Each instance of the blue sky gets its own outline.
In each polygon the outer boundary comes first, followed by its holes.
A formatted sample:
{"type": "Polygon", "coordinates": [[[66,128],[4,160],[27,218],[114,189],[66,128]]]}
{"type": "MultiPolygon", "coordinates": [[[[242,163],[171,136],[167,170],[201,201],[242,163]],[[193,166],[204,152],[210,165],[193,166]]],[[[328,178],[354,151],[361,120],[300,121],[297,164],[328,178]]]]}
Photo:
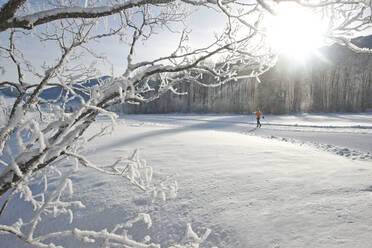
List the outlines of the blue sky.
{"type": "MultiPolygon", "coordinates": [[[[202,47],[208,44],[212,40],[214,32],[221,30],[226,20],[224,16],[214,11],[203,8],[192,13],[190,18],[186,22],[189,28],[193,30],[190,36],[189,44],[193,47],[202,47]]],[[[175,49],[178,43],[179,34],[172,33],[167,30],[158,29],[156,35],[154,35],[147,41],[138,43],[135,58],[136,62],[155,58],[169,54],[175,49]]],[[[25,53],[25,57],[37,68],[44,63],[51,65],[60,54],[59,48],[51,43],[40,43],[36,37],[27,35],[17,42],[18,47],[25,53]]],[[[126,65],[126,59],[129,49],[127,45],[120,41],[118,37],[104,38],[98,42],[91,43],[90,46],[96,53],[106,55],[114,66],[114,73],[116,76],[121,74],[125,71],[126,65]]],[[[9,64],[2,58],[0,62],[5,69],[5,73],[0,76],[0,81],[8,80],[13,81],[17,80],[16,68],[14,64],[9,64]]],[[[109,65],[99,63],[98,66],[103,75],[111,74],[111,70],[109,65]]],[[[9,32],[4,32],[0,34],[0,46],[8,43],[9,32]]],[[[178,24],[172,26],[178,31],[182,31],[182,26],[178,24]]],[[[28,76],[27,80],[34,81],[33,77],[28,76]]],[[[110,22],[114,20],[111,17],[110,22]]],[[[103,28],[103,22],[100,27],[103,28]]],[[[89,63],[88,59],[84,60],[89,63]]]]}

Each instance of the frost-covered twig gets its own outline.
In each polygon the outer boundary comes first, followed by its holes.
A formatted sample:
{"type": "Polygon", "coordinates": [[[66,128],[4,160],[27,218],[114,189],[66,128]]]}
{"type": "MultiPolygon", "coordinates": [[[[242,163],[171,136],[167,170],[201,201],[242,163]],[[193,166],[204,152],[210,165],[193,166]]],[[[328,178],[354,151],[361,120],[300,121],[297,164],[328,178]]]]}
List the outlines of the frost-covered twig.
{"type": "MultiPolygon", "coordinates": [[[[44,181],[44,193],[34,194],[32,193],[26,182],[18,185],[17,190],[26,201],[30,201],[34,207],[35,213],[31,220],[26,222],[21,218],[11,226],[0,225],[0,234],[9,233],[14,235],[25,242],[36,247],[63,247],[57,245],[58,240],[68,237],[73,237],[85,243],[99,243],[103,240],[102,247],[127,247],[150,248],[161,248],[160,244],[150,242],[151,238],[147,236],[144,241],[138,241],[133,239],[127,234],[134,224],[138,222],[144,222],[147,228],[151,228],[152,224],[151,217],[147,214],[141,213],[136,218],[122,223],[116,224],[112,231],[105,229],[98,231],[76,229],[64,230],[36,235],[35,234],[38,225],[42,223],[42,216],[51,214],[55,217],[61,214],[68,214],[71,223],[73,219],[73,213],[71,207],[77,207],[82,208],[85,206],[79,201],[70,201],[62,200],[62,195],[66,190],[71,196],[72,192],[72,181],[68,178],[77,170],[79,162],[89,167],[103,171],[110,168],[121,176],[125,176],[135,185],[147,189],[154,190],[156,186],[164,193],[165,189],[169,189],[173,187],[166,186],[165,182],[161,182],[151,187],[152,175],[152,171],[151,167],[147,166],[144,160],[140,159],[138,149],[129,158],[117,160],[114,164],[100,168],[91,164],[82,156],[66,152],[66,154],[74,158],[75,163],[75,167],[61,177],[55,189],[45,199],[44,194],[47,194],[48,183],[46,174],[41,175],[44,181]],[[126,161],[126,165],[121,165],[122,161],[126,161]]],[[[190,224],[187,224],[187,228],[184,237],[179,244],[175,244],[170,247],[177,248],[185,248],[198,247],[208,236],[211,230],[207,229],[203,235],[199,237],[192,229],[190,224]]]]}
{"type": "Polygon", "coordinates": [[[176,196],[178,190],[178,186],[175,181],[166,179],[166,180],[158,182],[153,182],[153,171],[152,167],[148,166],[145,160],[141,159],[139,156],[139,151],[137,148],[130,157],[126,158],[120,158],[110,165],[99,166],[92,163],[86,158],[84,156],[74,153],[66,151],[64,154],[71,157],[78,159],[80,163],[86,167],[90,168],[102,173],[114,176],[118,176],[126,178],[130,183],[142,190],[153,194],[154,200],[158,195],[164,200],[166,200],[166,195],[168,194],[172,197],[176,196]]]}
{"type": "MultiPolygon", "coordinates": [[[[109,247],[154,248],[161,248],[161,244],[150,243],[150,237],[147,235],[145,241],[137,241],[131,238],[127,233],[128,229],[130,229],[134,223],[140,222],[144,222],[149,229],[152,225],[152,222],[150,216],[146,214],[139,214],[136,218],[116,225],[111,232],[106,229],[99,231],[74,229],[50,233],[36,237],[28,237],[24,235],[20,229],[23,225],[22,221],[17,222],[14,227],[0,225],[0,233],[10,233],[29,244],[39,248],[54,247],[64,247],[51,243],[47,243],[46,240],[55,239],[60,239],[71,236],[85,243],[98,243],[102,240],[103,242],[101,247],[109,247]]],[[[192,229],[190,224],[187,224],[185,235],[179,244],[170,245],[169,248],[198,248],[200,244],[204,242],[210,234],[210,230],[208,229],[199,237],[192,229]]]]}

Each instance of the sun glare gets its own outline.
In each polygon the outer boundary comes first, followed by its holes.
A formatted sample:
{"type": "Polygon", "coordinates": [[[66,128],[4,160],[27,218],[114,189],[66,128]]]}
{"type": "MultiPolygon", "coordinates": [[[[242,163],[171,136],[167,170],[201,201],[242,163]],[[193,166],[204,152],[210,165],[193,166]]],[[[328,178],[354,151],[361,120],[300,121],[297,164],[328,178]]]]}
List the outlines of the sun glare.
{"type": "Polygon", "coordinates": [[[322,21],[320,16],[310,12],[309,10],[293,3],[284,3],[278,5],[277,11],[277,15],[270,18],[267,22],[266,27],[271,46],[275,51],[281,54],[286,54],[297,59],[302,59],[316,49],[324,44],[323,35],[326,26],[322,21]]]}

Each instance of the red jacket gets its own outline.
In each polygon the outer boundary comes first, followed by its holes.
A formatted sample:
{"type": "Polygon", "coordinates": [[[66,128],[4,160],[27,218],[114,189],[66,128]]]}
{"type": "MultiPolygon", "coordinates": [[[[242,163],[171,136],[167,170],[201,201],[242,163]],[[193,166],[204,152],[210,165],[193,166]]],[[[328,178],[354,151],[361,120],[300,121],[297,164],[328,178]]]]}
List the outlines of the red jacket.
{"type": "Polygon", "coordinates": [[[256,117],[259,118],[260,118],[261,114],[261,112],[260,111],[256,111],[256,117]]]}

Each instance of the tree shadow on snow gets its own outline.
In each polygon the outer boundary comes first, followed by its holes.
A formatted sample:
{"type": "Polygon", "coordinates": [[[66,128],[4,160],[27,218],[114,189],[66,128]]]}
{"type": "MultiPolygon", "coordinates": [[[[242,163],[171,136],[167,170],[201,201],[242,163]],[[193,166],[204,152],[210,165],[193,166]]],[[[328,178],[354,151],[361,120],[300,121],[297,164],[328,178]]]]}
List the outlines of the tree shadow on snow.
{"type": "MultiPolygon", "coordinates": [[[[162,136],[201,130],[212,130],[243,133],[247,133],[247,126],[253,125],[251,123],[236,121],[236,118],[226,118],[222,120],[197,120],[199,123],[187,124],[183,126],[179,127],[170,127],[166,129],[149,131],[139,134],[133,135],[122,140],[103,145],[98,145],[96,148],[96,152],[98,152],[117,147],[125,146],[148,139],[153,139],[162,136]],[[239,125],[243,123],[245,125],[239,125]]],[[[253,128],[248,130],[248,132],[253,132],[258,128],[253,128]]]]}

